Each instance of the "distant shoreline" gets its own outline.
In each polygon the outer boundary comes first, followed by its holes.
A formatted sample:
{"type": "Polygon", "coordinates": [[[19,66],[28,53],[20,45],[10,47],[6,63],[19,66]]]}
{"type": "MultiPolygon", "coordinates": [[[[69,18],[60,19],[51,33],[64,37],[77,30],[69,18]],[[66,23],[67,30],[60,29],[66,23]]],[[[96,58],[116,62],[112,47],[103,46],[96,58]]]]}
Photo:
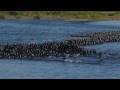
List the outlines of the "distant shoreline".
{"type": "Polygon", "coordinates": [[[60,18],[62,19],[58,18],[42,18],[38,19],[30,18],[18,18],[20,19],[14,18],[3,18],[5,19],[0,19],[1,20],[56,20],[69,21],[120,21],[120,19],[66,19],[60,18]]]}
{"type": "Polygon", "coordinates": [[[72,18],[66,19],[68,18],[41,18],[37,19],[33,18],[17,18],[13,17],[15,18],[0,18],[0,20],[56,20],[69,21],[120,21],[120,19],[109,19],[111,18],[101,19],[102,18],[98,19],[94,19],[92,18],[88,19],[84,19],[80,18],[81,19],[72,18]]]}
{"type": "Polygon", "coordinates": [[[58,20],[73,21],[90,21],[97,20],[95,21],[100,20],[118,20],[116,21],[120,20],[120,11],[105,11],[107,12],[103,11],[0,11],[0,19],[33,19],[48,20],[58,20]]]}

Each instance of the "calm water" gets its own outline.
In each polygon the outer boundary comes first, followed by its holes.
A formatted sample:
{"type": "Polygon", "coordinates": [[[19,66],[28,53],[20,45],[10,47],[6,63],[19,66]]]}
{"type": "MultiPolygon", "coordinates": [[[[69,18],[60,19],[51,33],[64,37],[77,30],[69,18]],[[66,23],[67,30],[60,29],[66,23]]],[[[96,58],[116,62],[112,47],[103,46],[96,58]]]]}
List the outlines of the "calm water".
{"type": "MultiPolygon", "coordinates": [[[[68,62],[62,62],[56,60],[60,58],[53,58],[45,60],[40,59],[39,61],[33,60],[17,60],[1,59],[0,62],[0,78],[38,78],[42,79],[57,78],[64,79],[62,78],[71,79],[76,79],[95,78],[120,78],[120,43],[107,43],[102,45],[88,46],[83,48],[92,49],[96,49],[105,53],[107,53],[108,57],[106,59],[99,61],[95,58],[81,57],[75,57],[70,59],[70,61],[76,61],[80,60],[84,63],[68,62]]],[[[41,43],[49,41],[53,41],[60,40],[69,39],[72,34],[84,33],[88,32],[101,31],[120,30],[120,21],[72,21],[52,20],[0,20],[0,43],[41,43]]]]}

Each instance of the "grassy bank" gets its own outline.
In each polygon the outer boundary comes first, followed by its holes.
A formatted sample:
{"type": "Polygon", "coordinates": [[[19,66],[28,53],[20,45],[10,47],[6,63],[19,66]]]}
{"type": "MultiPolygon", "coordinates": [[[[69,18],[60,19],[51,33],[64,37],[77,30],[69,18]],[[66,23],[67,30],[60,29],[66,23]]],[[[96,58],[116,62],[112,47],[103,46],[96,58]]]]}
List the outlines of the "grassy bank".
{"type": "Polygon", "coordinates": [[[120,11],[107,12],[99,11],[0,11],[0,19],[58,19],[73,20],[78,20],[82,19],[85,20],[83,19],[88,20],[120,20],[120,11]]]}

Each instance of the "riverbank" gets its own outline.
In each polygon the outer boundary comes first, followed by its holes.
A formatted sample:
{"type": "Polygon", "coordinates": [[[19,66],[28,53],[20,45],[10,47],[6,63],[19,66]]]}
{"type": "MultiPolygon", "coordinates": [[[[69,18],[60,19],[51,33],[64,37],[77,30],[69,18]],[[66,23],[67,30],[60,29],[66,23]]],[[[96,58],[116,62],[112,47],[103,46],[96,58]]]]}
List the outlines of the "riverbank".
{"type": "Polygon", "coordinates": [[[101,11],[0,11],[0,19],[43,19],[52,20],[50,19],[54,20],[58,19],[63,20],[75,21],[92,20],[120,20],[120,12],[118,11],[109,12],[101,11]]]}

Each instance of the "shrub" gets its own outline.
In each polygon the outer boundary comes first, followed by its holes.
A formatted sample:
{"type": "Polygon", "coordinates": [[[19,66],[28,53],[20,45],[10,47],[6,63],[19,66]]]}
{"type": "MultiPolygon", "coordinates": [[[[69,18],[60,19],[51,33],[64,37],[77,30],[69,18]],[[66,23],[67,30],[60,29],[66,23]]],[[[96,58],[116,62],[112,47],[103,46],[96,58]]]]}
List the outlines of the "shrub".
{"type": "Polygon", "coordinates": [[[40,19],[40,17],[38,16],[34,16],[34,19],[40,19]]]}
{"type": "Polygon", "coordinates": [[[5,16],[4,15],[0,15],[0,19],[5,19],[5,16]]]}
{"type": "Polygon", "coordinates": [[[9,11],[8,14],[13,15],[17,15],[17,12],[15,11],[9,11]]]}
{"type": "Polygon", "coordinates": [[[113,16],[115,14],[113,13],[108,13],[108,16],[113,16]]]}

